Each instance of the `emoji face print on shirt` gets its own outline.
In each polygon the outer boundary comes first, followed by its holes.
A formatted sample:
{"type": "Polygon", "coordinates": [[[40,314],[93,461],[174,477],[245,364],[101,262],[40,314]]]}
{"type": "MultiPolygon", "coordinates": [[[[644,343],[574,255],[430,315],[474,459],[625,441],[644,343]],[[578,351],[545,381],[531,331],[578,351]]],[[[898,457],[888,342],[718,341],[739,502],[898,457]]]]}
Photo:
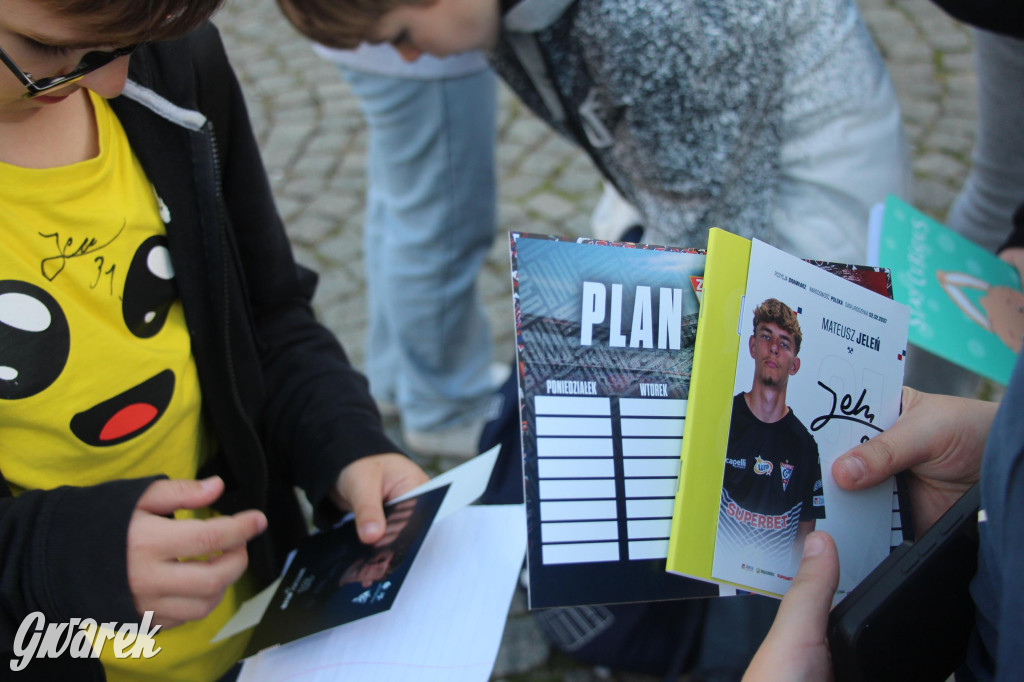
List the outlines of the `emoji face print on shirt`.
{"type": "Polygon", "coordinates": [[[0,469],[14,491],[60,485],[90,485],[109,480],[164,474],[173,478],[193,478],[212,441],[203,424],[198,376],[169,248],[176,229],[187,230],[193,226],[175,224],[172,210],[158,197],[107,102],[91,94],[100,140],[98,157],[68,166],[30,170],[0,163],[0,279],[0,469]]]}
{"type": "MultiPolygon", "coordinates": [[[[86,357],[103,356],[104,348],[90,343],[101,340],[93,335],[88,315],[77,315],[88,310],[76,302],[64,306],[42,286],[32,282],[8,279],[0,281],[0,400],[26,399],[44,393],[67,370],[73,344],[77,354],[86,357]]],[[[96,253],[108,254],[91,258],[97,266],[98,282],[89,289],[102,298],[103,264],[110,262],[108,278],[114,279],[119,264],[126,269],[120,294],[109,301],[98,301],[92,313],[111,312],[111,304],[120,308],[118,319],[105,321],[110,327],[120,323],[123,334],[138,339],[151,339],[163,329],[176,296],[173,271],[165,235],[149,236],[129,254],[123,254],[121,233],[96,253]]],[[[126,441],[144,432],[156,423],[167,408],[174,390],[175,378],[171,369],[163,369],[142,377],[131,387],[108,396],[98,395],[95,403],[78,406],[68,423],[69,431],[84,443],[94,446],[110,446],[126,441]]],[[[58,269],[46,267],[53,261],[41,260],[39,273],[44,282],[56,280],[69,272],[66,263],[58,269]]],[[[88,248],[75,249],[71,241],[72,252],[81,251],[88,257],[88,248]]]]}

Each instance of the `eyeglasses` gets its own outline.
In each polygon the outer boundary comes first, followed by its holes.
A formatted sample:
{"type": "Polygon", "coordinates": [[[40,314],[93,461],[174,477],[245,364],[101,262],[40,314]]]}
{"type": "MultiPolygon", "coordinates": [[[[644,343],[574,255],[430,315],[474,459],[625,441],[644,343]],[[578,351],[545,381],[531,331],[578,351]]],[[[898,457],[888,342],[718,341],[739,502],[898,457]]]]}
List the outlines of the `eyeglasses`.
{"type": "Polygon", "coordinates": [[[90,73],[99,69],[122,57],[130,55],[138,48],[140,44],[134,44],[109,51],[91,51],[85,54],[74,68],[66,73],[46,78],[36,79],[30,74],[21,70],[6,52],[0,47],[0,59],[28,90],[25,98],[32,99],[58,87],[74,83],[90,73]]]}

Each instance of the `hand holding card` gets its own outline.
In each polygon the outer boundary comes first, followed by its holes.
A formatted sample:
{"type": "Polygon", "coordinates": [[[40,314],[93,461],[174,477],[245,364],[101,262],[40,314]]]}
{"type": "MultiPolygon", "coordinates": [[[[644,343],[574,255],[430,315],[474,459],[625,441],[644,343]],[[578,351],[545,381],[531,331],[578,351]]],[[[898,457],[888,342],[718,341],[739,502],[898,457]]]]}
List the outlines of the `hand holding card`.
{"type": "Polygon", "coordinates": [[[310,538],[298,549],[264,615],[253,633],[246,652],[246,657],[273,645],[289,642],[326,629],[385,611],[390,609],[448,490],[447,485],[392,504],[384,508],[387,521],[384,535],[372,545],[363,545],[358,538],[354,522],[350,521],[310,538]]]}

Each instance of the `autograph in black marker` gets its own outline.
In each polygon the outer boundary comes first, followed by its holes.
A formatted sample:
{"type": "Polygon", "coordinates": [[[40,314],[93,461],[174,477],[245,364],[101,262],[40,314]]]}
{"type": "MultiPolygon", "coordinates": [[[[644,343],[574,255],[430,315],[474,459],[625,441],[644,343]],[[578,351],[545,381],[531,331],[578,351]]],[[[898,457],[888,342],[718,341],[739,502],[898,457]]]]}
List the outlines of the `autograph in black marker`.
{"type": "Polygon", "coordinates": [[[116,233],[104,243],[99,243],[96,237],[86,237],[77,242],[73,236],[62,240],[60,232],[46,233],[38,233],[43,239],[53,239],[58,254],[41,259],[40,266],[42,275],[49,281],[53,281],[64,269],[68,260],[85,256],[104,249],[116,240],[124,230],[125,224],[123,223],[116,233]]]}
{"type": "MultiPolygon", "coordinates": [[[[851,394],[846,394],[839,400],[836,392],[819,380],[818,384],[830,394],[832,403],[829,413],[819,416],[812,420],[809,427],[811,431],[817,431],[821,429],[833,419],[847,420],[873,429],[878,432],[883,432],[882,428],[873,424],[875,417],[869,405],[865,403],[866,389],[863,389],[855,404],[851,394]],[[841,414],[836,413],[837,403],[841,414]]],[[[863,443],[870,439],[869,435],[864,435],[859,442],[863,443]]]]}

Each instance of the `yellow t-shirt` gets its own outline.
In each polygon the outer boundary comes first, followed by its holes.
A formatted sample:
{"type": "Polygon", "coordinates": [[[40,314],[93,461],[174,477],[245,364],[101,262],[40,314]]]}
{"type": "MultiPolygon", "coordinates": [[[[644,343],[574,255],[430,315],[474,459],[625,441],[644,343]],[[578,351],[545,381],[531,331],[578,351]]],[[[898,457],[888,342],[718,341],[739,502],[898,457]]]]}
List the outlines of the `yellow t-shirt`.
{"type": "MultiPolygon", "coordinates": [[[[165,225],[174,220],[146,177],[107,101],[90,92],[99,138],[99,156],[83,162],[55,168],[28,169],[0,163],[0,327],[0,469],[16,494],[26,489],[49,489],[62,485],[87,486],[110,480],[164,474],[172,478],[193,478],[211,451],[213,438],[202,422],[200,386],[168,250],[165,225]]],[[[221,605],[208,618],[156,634],[162,651],[151,659],[115,660],[109,642],[101,655],[109,680],[152,679],[192,681],[217,678],[237,660],[246,642],[240,636],[214,646],[208,642],[250,593],[242,581],[229,589],[221,605]]]]}

